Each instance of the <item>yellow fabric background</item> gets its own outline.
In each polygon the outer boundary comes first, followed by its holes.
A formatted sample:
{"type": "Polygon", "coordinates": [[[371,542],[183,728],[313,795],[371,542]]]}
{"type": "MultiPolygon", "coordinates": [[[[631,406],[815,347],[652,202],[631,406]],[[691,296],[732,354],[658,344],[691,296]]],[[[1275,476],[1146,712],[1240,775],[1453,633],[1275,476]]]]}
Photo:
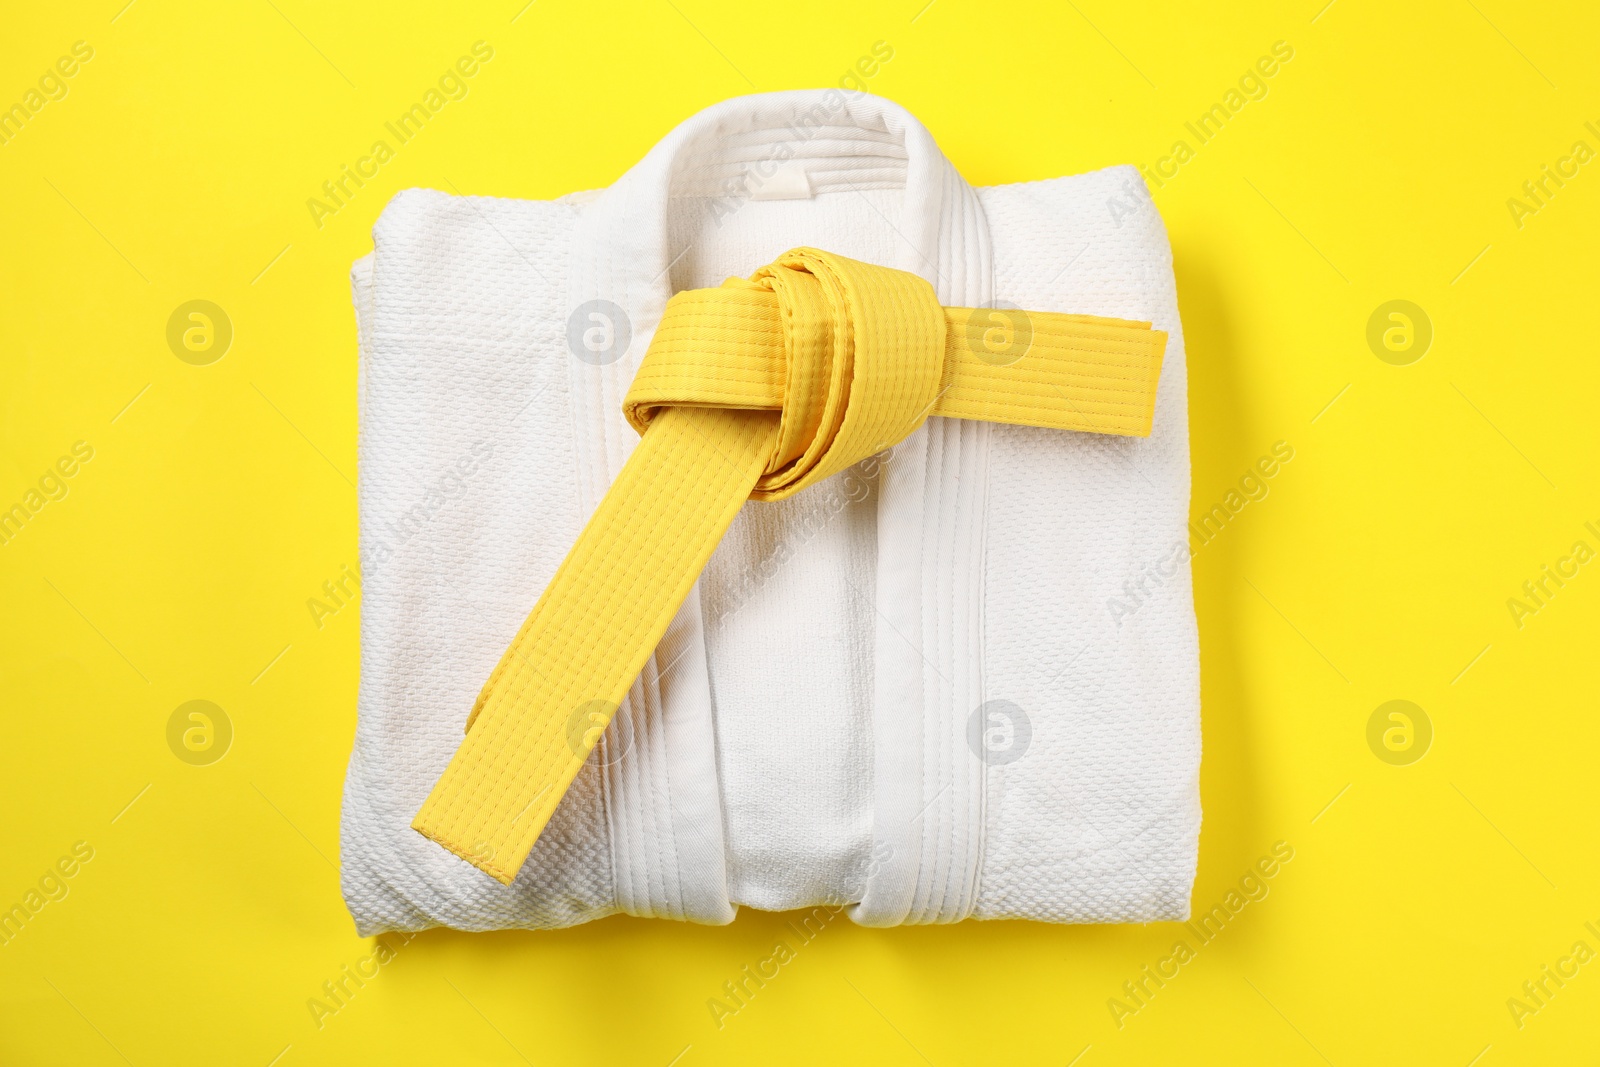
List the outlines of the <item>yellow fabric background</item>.
{"type": "Polygon", "coordinates": [[[21,501],[79,440],[94,453],[0,551],[1,909],[57,891],[0,950],[0,1061],[19,1064],[666,1063],[881,1062],[1555,1064],[1592,1054],[1600,1011],[1600,963],[1592,960],[1519,1026],[1506,1003],[1583,941],[1600,952],[1594,706],[1600,563],[1589,562],[1519,627],[1506,603],[1581,540],[1600,550],[1593,314],[1600,166],[1590,161],[1534,213],[1506,206],[1579,140],[1600,151],[1594,15],[1576,4],[1307,2],[1131,10],[1115,4],[647,2],[614,12],[557,0],[428,6],[113,1],[8,10],[0,43],[0,108],[19,100],[80,39],[95,53],[0,151],[5,243],[0,258],[0,509],[21,501]],[[753,90],[832,85],[875,54],[865,85],[910,107],[974,184],[1052,177],[1125,161],[1154,165],[1182,138],[1194,152],[1154,194],[1172,235],[1188,350],[1197,519],[1282,440],[1295,454],[1194,558],[1203,661],[1205,814],[1195,910],[1210,910],[1281,840],[1294,857],[1137,1012],[1116,1018],[1107,1003],[1168,955],[1183,926],[1055,928],[1011,923],[874,931],[751,912],[721,930],[618,918],[564,933],[426,934],[378,946],[355,936],[336,889],[338,800],[354,722],[358,603],[314,618],[306,603],[356,561],[354,328],[346,275],[387,197],[403,187],[538,198],[608,183],[678,121],[712,102],[753,90]],[[494,57],[320,229],[305,205],[479,39],[494,57]],[[172,311],[195,298],[220,304],[234,327],[230,351],[207,367],[179,361],[165,338],[172,311]],[[1367,346],[1368,317],[1395,298],[1424,308],[1435,336],[1421,361],[1394,367],[1367,346]],[[1396,698],[1424,708],[1434,735],[1422,760],[1395,767],[1368,748],[1368,718],[1396,698]],[[231,748],[209,766],[179,760],[168,720],[188,700],[214,701],[232,726],[231,748]],[[1295,53],[1204,145],[1187,128],[1281,40],[1295,53]],[[772,956],[780,940],[790,956],[736,1013],[707,1005],[772,956]]]}

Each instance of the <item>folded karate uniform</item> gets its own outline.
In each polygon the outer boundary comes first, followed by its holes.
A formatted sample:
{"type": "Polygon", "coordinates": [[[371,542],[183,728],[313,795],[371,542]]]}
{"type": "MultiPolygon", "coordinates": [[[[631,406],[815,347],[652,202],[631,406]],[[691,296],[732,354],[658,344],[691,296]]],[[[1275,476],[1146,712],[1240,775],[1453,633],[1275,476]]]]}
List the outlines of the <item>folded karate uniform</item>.
{"type": "Polygon", "coordinates": [[[567,926],[615,913],[727,923],[740,903],[769,911],[839,904],[868,926],[1010,917],[1074,923],[1186,918],[1200,822],[1197,639],[1187,558],[1188,454],[1183,346],[1165,229],[1133,167],[1007,187],[971,188],[905,110],[872,96],[817,90],[728,100],[683,123],[612,187],[541,203],[406,191],[389,203],[375,229],[375,250],[352,271],[361,347],[360,521],[363,606],[359,723],[344,797],[343,892],[360,931],[567,926]],[[639,439],[622,403],[671,295],[745,276],[797,245],[920,275],[947,307],[1022,309],[1133,320],[1168,335],[1147,438],[935,417],[879,455],[783,500],[745,504],[509,886],[411,828],[457,748],[475,699],[639,439]]]}

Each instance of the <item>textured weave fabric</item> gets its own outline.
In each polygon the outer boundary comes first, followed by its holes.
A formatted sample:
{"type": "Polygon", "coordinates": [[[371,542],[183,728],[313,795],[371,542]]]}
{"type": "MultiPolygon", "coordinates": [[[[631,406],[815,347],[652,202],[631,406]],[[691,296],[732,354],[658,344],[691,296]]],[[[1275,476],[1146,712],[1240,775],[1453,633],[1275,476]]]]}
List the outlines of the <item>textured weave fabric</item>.
{"type": "Polygon", "coordinates": [[[1197,655],[1184,541],[1188,474],[1182,342],[1165,233],[1131,167],[1021,186],[971,190],[907,113],[879,99],[817,92],[732,100],[688,121],[608,191],[537,204],[406,192],[387,208],[354,278],[362,349],[363,679],[343,824],[344,893],[361,930],[566,925],[617,911],[725,923],[740,903],[768,909],[853,901],[856,920],[879,925],[1002,916],[1074,921],[1148,920],[1186,915],[1199,820],[1197,655]],[[801,243],[922,274],[945,305],[1021,307],[1148,321],[1170,334],[1151,437],[1129,440],[935,418],[888,454],[778,503],[746,506],[513,884],[505,887],[409,830],[409,820],[454,750],[477,690],[633,446],[620,404],[668,295],[714,284],[801,243]],[[628,339],[599,361],[570,344],[570,324],[588,307],[615,308],[628,339]],[[769,199],[761,190],[774,165],[806,175],[801,199],[769,199]],[[1144,590],[1137,611],[1114,616],[1106,606],[1130,580],[1144,590]],[[777,664],[764,651],[794,649],[777,664]]]}

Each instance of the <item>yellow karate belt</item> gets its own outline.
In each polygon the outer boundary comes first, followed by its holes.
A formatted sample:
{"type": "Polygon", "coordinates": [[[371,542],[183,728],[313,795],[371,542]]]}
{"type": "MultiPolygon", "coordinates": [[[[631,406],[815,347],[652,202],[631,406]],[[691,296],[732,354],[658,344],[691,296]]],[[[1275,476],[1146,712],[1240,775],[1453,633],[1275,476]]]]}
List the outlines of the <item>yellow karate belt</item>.
{"type": "Polygon", "coordinates": [[[941,307],[930,284],[916,275],[801,247],[745,279],[672,296],[625,400],[625,415],[642,438],[483,688],[468,720],[465,739],[412,823],[413,828],[508,886],[653,651],[726,530],[747,499],[778,501],[905,439],[931,415],[1128,436],[1149,435],[1166,335],[1148,323],[1070,314],[941,307]]]}

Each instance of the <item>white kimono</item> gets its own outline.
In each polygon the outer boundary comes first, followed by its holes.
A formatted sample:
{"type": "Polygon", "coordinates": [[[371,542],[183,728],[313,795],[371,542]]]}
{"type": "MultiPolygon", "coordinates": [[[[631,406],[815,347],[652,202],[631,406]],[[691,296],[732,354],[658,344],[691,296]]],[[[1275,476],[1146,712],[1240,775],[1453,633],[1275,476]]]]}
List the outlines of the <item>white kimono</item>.
{"type": "Polygon", "coordinates": [[[1072,923],[1185,919],[1200,824],[1198,651],[1187,551],[1188,465],[1184,349],[1165,229],[1134,167],[976,190],[966,183],[911,114],[878,97],[829,89],[730,99],[685,121],[609,189],[538,202],[403,191],[385,209],[353,277],[361,347],[360,524],[363,595],[359,719],[344,798],[341,884],[359,931],[567,926],[617,913],[726,924],[740,904],[773,911],[834,904],[868,926],[1010,917],[1072,923]],[[409,824],[457,747],[475,697],[636,441],[620,404],[669,295],[749,273],[800,244],[921,274],[946,305],[1011,307],[1146,320],[1169,334],[1151,437],[1125,438],[936,418],[887,453],[781,503],[747,503],[512,885],[507,888],[411,829],[409,824]]]}

